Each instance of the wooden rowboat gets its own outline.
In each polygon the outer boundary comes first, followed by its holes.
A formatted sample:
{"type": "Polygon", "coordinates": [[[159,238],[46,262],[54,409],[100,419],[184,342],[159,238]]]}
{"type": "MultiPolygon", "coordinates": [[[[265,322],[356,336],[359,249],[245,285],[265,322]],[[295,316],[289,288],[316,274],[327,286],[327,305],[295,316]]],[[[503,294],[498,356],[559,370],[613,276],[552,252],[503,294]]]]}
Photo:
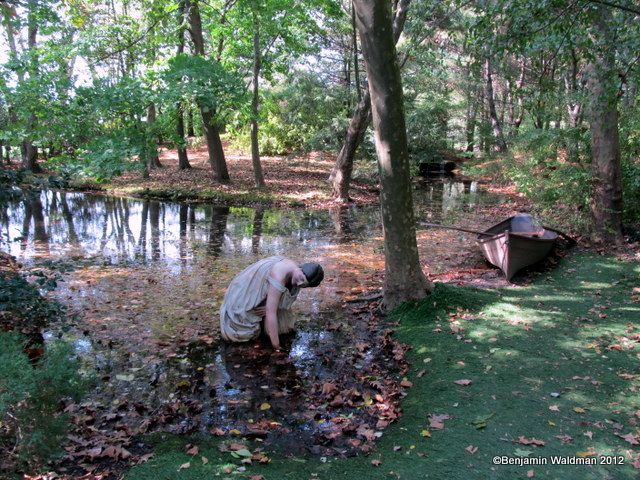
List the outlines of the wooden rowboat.
{"type": "Polygon", "coordinates": [[[477,242],[486,258],[489,262],[502,270],[506,278],[510,281],[517,271],[523,268],[534,264],[544,259],[551,251],[559,236],[563,237],[570,245],[575,244],[575,240],[560,231],[541,226],[529,214],[517,214],[481,232],[464,228],[452,227],[428,223],[421,223],[424,226],[457,230],[477,234],[477,242]]]}
{"type": "Polygon", "coordinates": [[[559,233],[553,230],[545,228],[537,224],[531,216],[526,214],[518,214],[503,221],[489,228],[484,232],[478,235],[477,242],[489,262],[502,270],[507,280],[511,280],[517,271],[523,268],[534,264],[544,259],[549,254],[558,238],[559,233]]]}

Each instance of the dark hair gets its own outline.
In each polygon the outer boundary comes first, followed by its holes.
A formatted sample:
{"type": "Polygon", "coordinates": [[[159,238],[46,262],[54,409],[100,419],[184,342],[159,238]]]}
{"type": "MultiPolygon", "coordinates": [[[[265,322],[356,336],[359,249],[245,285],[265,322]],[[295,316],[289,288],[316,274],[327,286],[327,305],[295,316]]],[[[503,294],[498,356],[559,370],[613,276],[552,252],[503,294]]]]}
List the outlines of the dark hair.
{"type": "Polygon", "coordinates": [[[313,262],[308,262],[300,266],[308,282],[308,287],[315,287],[320,284],[324,277],[324,273],[323,269],[320,264],[313,262]]]}

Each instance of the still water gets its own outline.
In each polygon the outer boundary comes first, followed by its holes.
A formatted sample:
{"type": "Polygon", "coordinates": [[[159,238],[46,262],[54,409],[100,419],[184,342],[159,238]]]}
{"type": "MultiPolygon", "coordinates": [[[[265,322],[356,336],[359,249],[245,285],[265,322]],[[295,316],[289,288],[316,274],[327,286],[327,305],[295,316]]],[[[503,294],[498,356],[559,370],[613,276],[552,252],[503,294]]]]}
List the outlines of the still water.
{"type": "MultiPolygon", "coordinates": [[[[29,268],[63,271],[53,297],[68,307],[70,318],[66,323],[49,325],[46,337],[70,340],[89,368],[97,371],[102,382],[95,394],[96,402],[107,405],[132,394],[145,408],[158,410],[180,397],[182,403],[196,402],[200,407],[175,425],[175,430],[188,430],[196,416],[202,426],[223,425],[229,428],[247,416],[260,417],[260,405],[268,401],[273,407],[269,414],[277,416],[294,411],[296,392],[303,391],[309,381],[343,374],[319,359],[353,349],[353,337],[367,333],[345,315],[345,301],[379,292],[384,263],[379,211],[377,207],[345,207],[327,211],[221,207],[212,205],[172,203],[48,190],[29,192],[0,206],[0,247],[29,268]],[[253,356],[250,368],[245,363],[252,346],[232,347],[219,342],[217,312],[226,287],[235,274],[256,260],[272,255],[283,255],[299,261],[319,261],[325,269],[325,280],[320,287],[301,291],[295,307],[298,317],[298,332],[287,340],[291,364],[272,365],[265,356],[253,356]],[[284,397],[288,400],[280,404],[277,399],[284,397]]],[[[482,192],[477,183],[446,179],[414,184],[416,220],[477,228],[494,223],[488,210],[505,199],[482,192]]],[[[418,228],[421,259],[430,276],[463,266],[471,259],[481,260],[470,235],[418,228]]]]}

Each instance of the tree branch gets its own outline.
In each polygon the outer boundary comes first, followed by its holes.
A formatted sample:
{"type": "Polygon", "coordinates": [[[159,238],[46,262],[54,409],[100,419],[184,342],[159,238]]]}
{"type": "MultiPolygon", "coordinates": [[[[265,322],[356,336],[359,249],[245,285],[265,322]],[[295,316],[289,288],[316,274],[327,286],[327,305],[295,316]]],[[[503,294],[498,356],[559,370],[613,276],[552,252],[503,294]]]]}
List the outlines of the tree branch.
{"type": "Polygon", "coordinates": [[[640,9],[637,9],[630,7],[603,0],[583,0],[589,3],[593,3],[602,5],[632,13],[637,14],[635,15],[640,15],[640,9]]]}

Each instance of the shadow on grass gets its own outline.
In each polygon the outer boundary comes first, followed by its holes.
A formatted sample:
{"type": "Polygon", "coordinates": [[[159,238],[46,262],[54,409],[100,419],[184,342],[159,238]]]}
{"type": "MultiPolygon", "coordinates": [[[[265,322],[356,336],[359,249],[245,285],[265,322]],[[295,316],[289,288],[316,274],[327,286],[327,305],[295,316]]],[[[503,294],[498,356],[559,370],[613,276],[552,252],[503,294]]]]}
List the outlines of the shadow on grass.
{"type": "MultiPolygon", "coordinates": [[[[217,447],[227,439],[156,437],[155,458],[129,472],[127,478],[134,479],[230,477],[235,478],[263,475],[265,479],[288,478],[393,478],[506,479],[527,478],[530,471],[538,478],[589,479],[633,479],[640,473],[631,463],[640,456],[640,448],[621,436],[639,440],[640,372],[638,365],[640,304],[632,302],[632,288],[639,284],[638,266],[584,253],[564,259],[556,270],[541,275],[531,287],[502,290],[478,290],[439,285],[434,294],[418,304],[407,304],[394,312],[392,319],[401,321],[395,335],[413,347],[409,354],[413,385],[403,402],[404,416],[384,432],[375,451],[370,456],[347,459],[289,458],[274,456],[268,465],[241,465],[239,461],[217,447]],[[547,464],[493,465],[494,456],[504,456],[523,462],[542,462],[547,464]],[[429,414],[449,416],[442,429],[430,428],[429,414]],[[196,443],[201,447],[198,457],[185,454],[185,443],[196,443]],[[552,456],[561,461],[596,463],[592,465],[552,465],[552,456]],[[623,464],[601,465],[600,455],[614,455],[609,461],[623,464]],[[465,386],[453,383],[464,378],[472,382],[465,386]],[[527,442],[533,439],[545,442],[541,447],[527,442]],[[188,461],[190,467],[177,470],[188,461]],[[380,460],[379,466],[372,465],[372,460],[380,460]],[[200,455],[209,461],[204,465],[200,455]]],[[[252,450],[260,447],[259,442],[244,442],[252,450]]]]}

